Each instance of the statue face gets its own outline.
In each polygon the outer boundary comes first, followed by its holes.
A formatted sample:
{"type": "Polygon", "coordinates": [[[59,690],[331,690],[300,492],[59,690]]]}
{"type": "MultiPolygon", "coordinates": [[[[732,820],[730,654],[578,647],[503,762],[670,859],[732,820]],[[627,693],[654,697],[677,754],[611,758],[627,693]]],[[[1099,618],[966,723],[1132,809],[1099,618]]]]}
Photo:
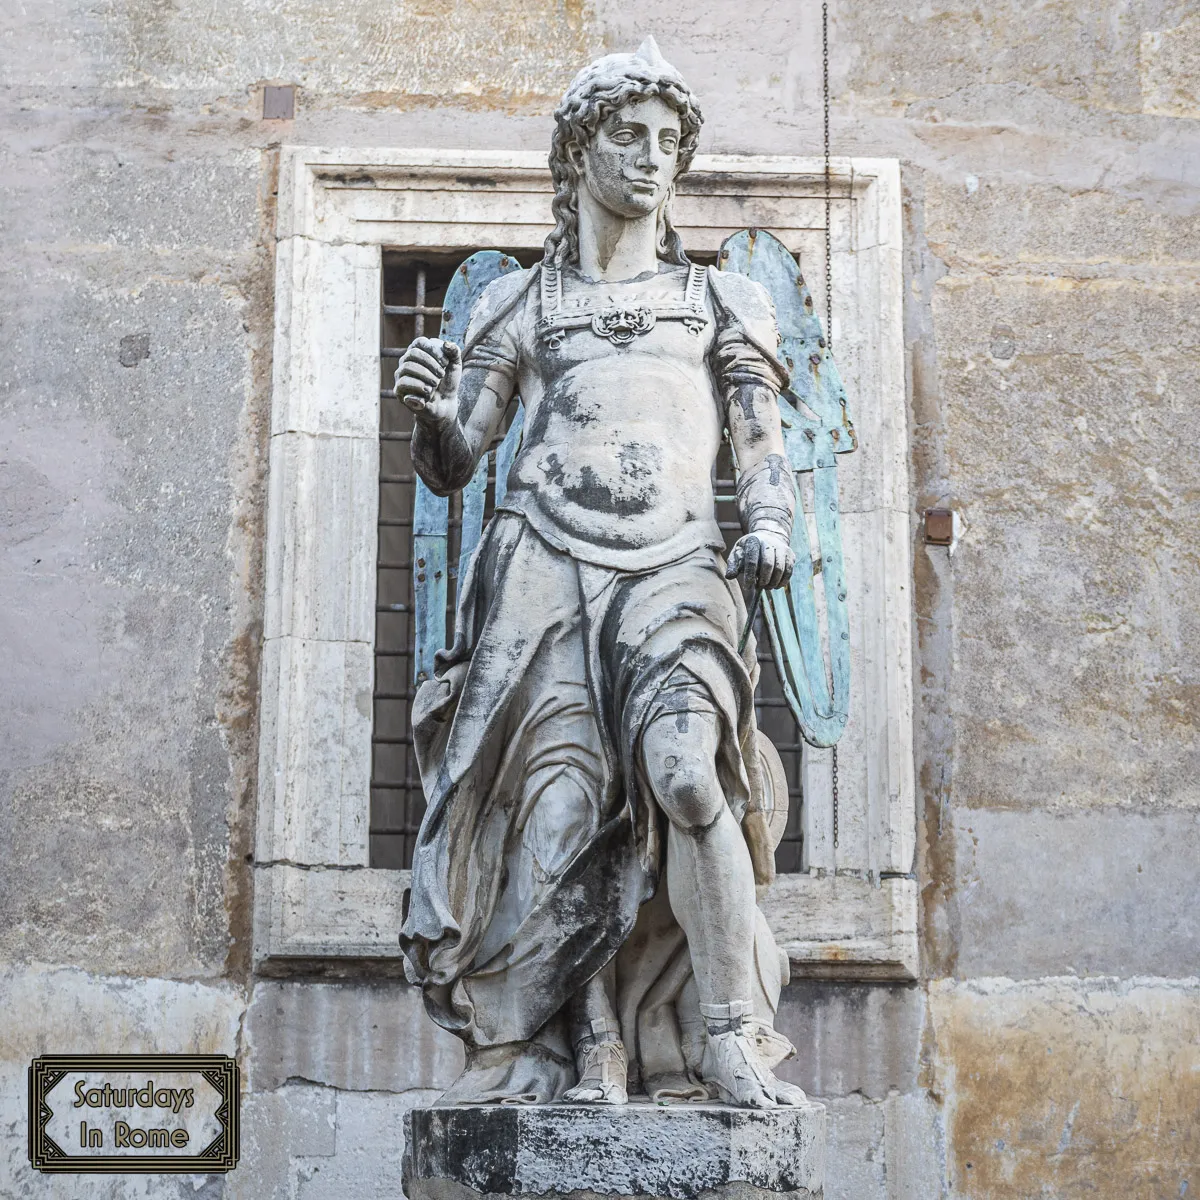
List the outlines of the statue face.
{"type": "Polygon", "coordinates": [[[657,96],[631,101],[610,115],[601,125],[587,146],[575,148],[574,160],[581,173],[582,183],[605,209],[627,218],[645,216],[661,207],[677,171],[680,136],[680,117],[673,108],[657,96]]]}

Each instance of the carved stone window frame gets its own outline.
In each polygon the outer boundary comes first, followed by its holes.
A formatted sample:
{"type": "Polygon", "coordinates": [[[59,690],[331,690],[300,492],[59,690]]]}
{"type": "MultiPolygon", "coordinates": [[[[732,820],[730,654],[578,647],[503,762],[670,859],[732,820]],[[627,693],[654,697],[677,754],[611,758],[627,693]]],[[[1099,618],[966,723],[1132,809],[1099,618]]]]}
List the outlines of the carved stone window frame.
{"type": "MultiPolygon", "coordinates": [[[[276,317],[269,471],[255,880],[255,962],[261,971],[395,961],[408,872],[368,866],[378,496],[380,308],[383,248],[447,251],[539,245],[549,228],[550,180],[543,153],[287,148],[280,153],[275,290],[276,317]]],[[[918,970],[911,644],[911,564],[908,447],[902,329],[900,165],[894,159],[833,160],[833,339],[862,446],[839,461],[852,625],[852,717],[840,751],[839,847],[834,851],[829,752],[805,754],[805,873],[781,876],[760,902],[797,976],[853,979],[912,979],[918,970]]],[[[687,248],[714,252],[725,235],[742,227],[767,227],[796,251],[823,313],[823,167],[814,157],[699,156],[680,188],[674,214],[687,248]]]]}

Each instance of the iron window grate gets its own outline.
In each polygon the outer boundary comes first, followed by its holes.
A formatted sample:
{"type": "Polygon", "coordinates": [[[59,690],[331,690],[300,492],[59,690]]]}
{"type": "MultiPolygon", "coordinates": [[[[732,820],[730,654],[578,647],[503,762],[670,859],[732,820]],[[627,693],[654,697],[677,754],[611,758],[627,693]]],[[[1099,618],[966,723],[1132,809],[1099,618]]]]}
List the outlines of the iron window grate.
{"type": "MultiPolygon", "coordinates": [[[[446,287],[466,253],[407,255],[389,252],[384,255],[381,324],[379,510],[374,709],[370,814],[370,863],[374,868],[409,868],[425,804],[412,742],[411,708],[414,692],[411,667],[414,645],[411,533],[416,482],[409,451],[413,417],[391,391],[397,360],[413,337],[437,334],[446,287]]],[[[785,834],[775,856],[781,874],[801,871],[801,739],[798,726],[786,704],[760,616],[756,620],[761,674],[755,701],[759,727],[778,747],[788,779],[791,809],[785,834]]],[[[456,590],[460,498],[451,498],[448,556],[450,606],[456,590]]],[[[734,489],[729,451],[723,449],[716,467],[717,495],[731,497],[734,489]]],[[[741,531],[727,500],[721,525],[730,547],[741,531]]],[[[540,250],[513,251],[520,262],[533,264],[540,256],[540,250]]],[[[489,473],[487,520],[491,516],[494,475],[489,473]]],[[[453,629],[453,611],[449,611],[446,628],[453,629]]]]}

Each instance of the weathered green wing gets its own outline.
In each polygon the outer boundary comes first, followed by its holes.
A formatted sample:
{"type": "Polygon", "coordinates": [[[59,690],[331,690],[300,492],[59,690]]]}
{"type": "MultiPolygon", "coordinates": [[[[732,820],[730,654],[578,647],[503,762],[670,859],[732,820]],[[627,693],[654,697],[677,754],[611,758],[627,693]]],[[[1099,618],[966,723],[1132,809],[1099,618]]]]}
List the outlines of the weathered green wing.
{"type": "MultiPolygon", "coordinates": [[[[418,477],[414,502],[413,545],[415,646],[414,651],[414,678],[419,682],[432,676],[434,655],[447,641],[448,559],[448,499],[434,495],[418,477]]],[[[514,258],[496,251],[480,251],[467,258],[456,270],[444,300],[440,337],[463,347],[471,311],[482,292],[493,280],[521,266],[514,258]]],[[[463,491],[461,538],[457,577],[460,581],[482,534],[488,467],[487,454],[482,457],[476,472],[463,491]]]]}
{"type": "Polygon", "coordinates": [[[790,385],[778,397],[785,444],[801,497],[801,474],[811,473],[817,548],[814,556],[806,516],[798,510],[791,540],[798,564],[787,588],[765,593],[764,612],[773,652],[786,698],[806,741],[817,747],[834,746],[844,729],[849,712],[850,665],[847,593],[840,527],[835,455],[856,449],[857,440],[848,412],[845,390],[829,351],[811,296],[793,256],[779,240],[764,231],[743,230],[723,242],[719,262],[721,270],[737,271],[762,284],[772,296],[782,341],[776,354],[791,375],[790,385]],[[820,626],[812,578],[817,572],[823,578],[826,616],[824,638],[820,626]]]}

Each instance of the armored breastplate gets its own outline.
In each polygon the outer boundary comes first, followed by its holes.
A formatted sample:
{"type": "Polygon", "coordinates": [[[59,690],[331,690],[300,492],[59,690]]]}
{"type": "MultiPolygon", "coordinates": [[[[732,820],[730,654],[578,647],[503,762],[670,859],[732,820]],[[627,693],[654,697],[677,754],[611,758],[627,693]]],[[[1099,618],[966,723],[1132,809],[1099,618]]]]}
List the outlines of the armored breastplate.
{"type": "Polygon", "coordinates": [[[693,263],[689,269],[683,296],[677,303],[660,301],[623,304],[597,305],[586,299],[564,300],[561,272],[554,264],[543,262],[540,272],[541,316],[537,325],[538,338],[549,350],[560,349],[568,331],[589,328],[594,336],[607,339],[615,345],[626,345],[653,330],[658,321],[681,321],[688,331],[699,337],[708,323],[705,307],[707,280],[707,268],[693,263]]]}
{"type": "Polygon", "coordinates": [[[626,570],[644,570],[704,546],[723,545],[715,517],[711,469],[721,442],[722,419],[708,358],[714,335],[713,314],[707,307],[707,268],[660,272],[658,278],[611,284],[561,279],[560,271],[542,265],[541,312],[528,330],[521,387],[526,413],[522,444],[511,471],[504,509],[523,513],[545,541],[584,561],[626,570]]]}

